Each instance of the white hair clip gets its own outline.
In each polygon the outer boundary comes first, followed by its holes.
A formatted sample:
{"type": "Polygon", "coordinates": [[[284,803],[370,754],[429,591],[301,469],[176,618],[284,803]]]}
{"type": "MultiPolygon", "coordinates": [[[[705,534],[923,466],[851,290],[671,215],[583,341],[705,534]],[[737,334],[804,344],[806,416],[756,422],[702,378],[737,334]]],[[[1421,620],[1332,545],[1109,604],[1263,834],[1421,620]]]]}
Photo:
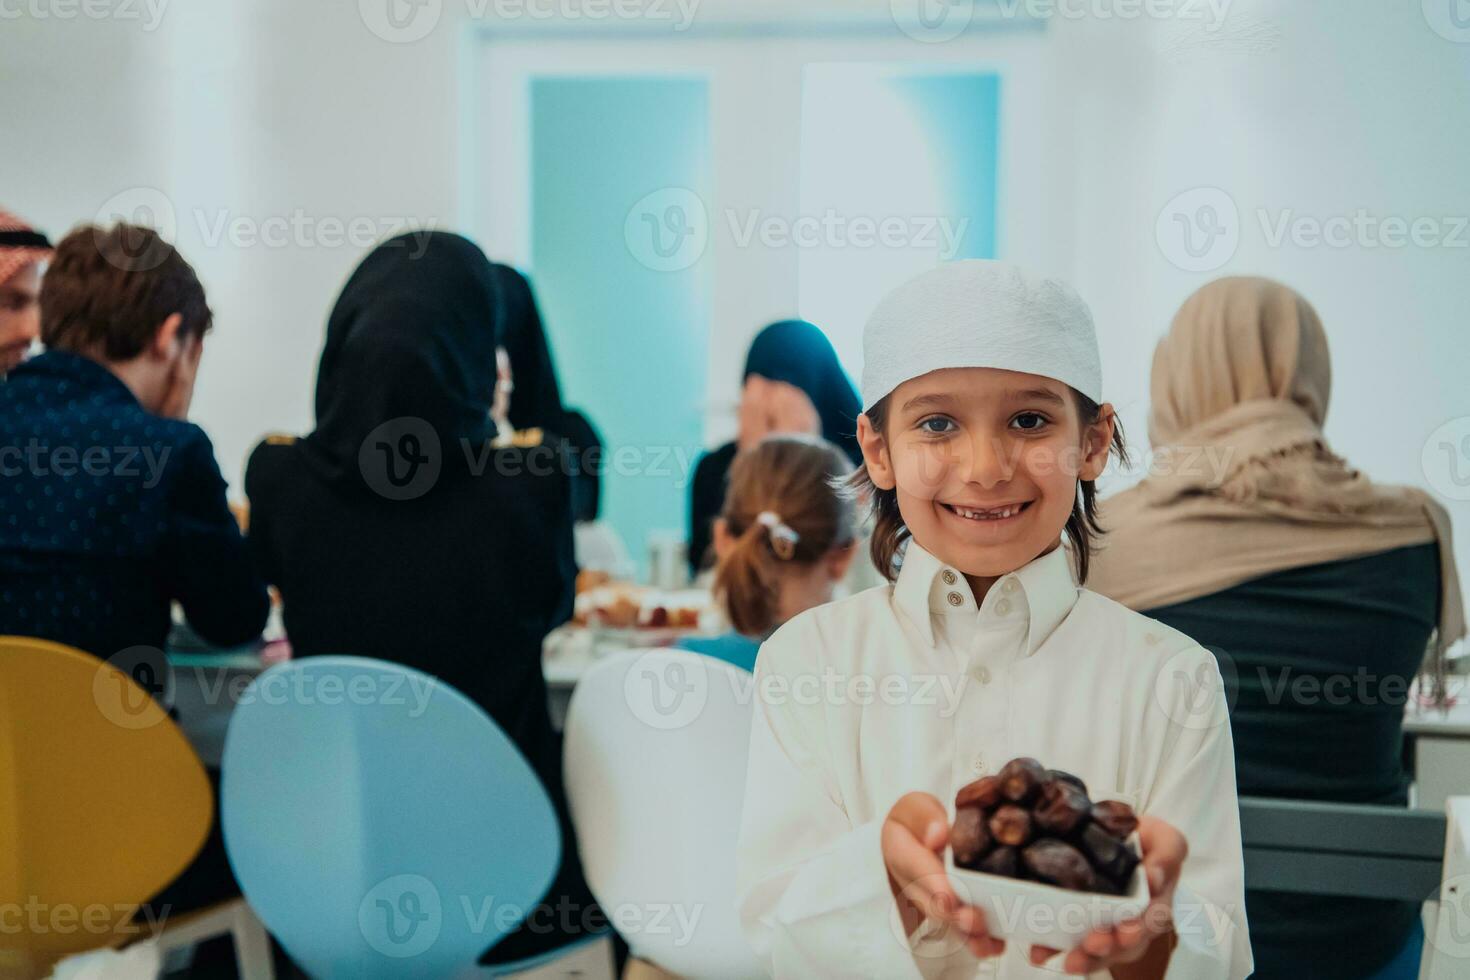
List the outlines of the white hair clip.
{"type": "Polygon", "coordinates": [[[793,557],[796,545],[800,539],[797,533],[783,522],[778,514],[772,511],[764,511],[756,516],[756,522],[768,529],[772,551],[780,560],[789,560],[793,557]]]}

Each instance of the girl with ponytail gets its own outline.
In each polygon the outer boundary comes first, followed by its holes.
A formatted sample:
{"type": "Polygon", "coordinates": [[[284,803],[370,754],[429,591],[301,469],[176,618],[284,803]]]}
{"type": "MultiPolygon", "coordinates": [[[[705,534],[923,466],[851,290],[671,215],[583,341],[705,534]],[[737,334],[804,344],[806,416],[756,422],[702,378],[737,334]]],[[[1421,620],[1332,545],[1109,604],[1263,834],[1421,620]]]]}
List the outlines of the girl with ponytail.
{"type": "Polygon", "coordinates": [[[761,641],[786,620],[807,609],[831,601],[834,586],[844,577],[856,550],[856,521],[852,500],[840,486],[852,469],[848,458],[838,447],[824,440],[808,436],[782,435],[768,437],[735,458],[723,507],[712,529],[717,561],[714,590],[733,628],[726,636],[685,638],[679,646],[752,670],[761,641]]]}

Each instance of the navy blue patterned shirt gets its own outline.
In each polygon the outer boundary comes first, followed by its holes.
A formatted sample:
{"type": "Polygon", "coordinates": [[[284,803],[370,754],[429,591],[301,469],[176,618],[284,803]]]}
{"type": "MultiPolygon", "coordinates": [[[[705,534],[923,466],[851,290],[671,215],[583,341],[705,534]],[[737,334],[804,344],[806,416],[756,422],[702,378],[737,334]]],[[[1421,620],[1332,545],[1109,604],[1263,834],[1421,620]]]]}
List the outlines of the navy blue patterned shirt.
{"type": "Polygon", "coordinates": [[[170,602],[179,600],[192,627],[209,642],[224,646],[244,643],[259,635],[268,613],[268,599],[225,498],[225,485],[207,435],[197,425],[150,414],[111,370],[88,358],[52,350],[16,368],[0,386],[0,634],[33,636],[66,643],[105,659],[134,646],[164,647],[170,626],[170,602]]]}

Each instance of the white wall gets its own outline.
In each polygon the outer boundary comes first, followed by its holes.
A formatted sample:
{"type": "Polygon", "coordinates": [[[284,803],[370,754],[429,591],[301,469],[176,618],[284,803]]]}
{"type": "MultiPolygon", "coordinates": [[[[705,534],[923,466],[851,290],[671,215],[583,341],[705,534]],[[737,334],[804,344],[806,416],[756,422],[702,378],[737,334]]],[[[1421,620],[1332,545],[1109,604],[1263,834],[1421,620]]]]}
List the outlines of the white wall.
{"type": "MultiPolygon", "coordinates": [[[[1453,43],[1432,31],[1419,2],[1234,0],[1222,29],[1214,34],[1164,21],[1133,30],[1116,23],[1059,21],[1053,35],[1074,70],[1078,175],[1073,275],[1093,308],[1103,336],[1105,387],[1119,403],[1135,447],[1145,447],[1149,356],[1185,296],[1221,274],[1258,274],[1280,279],[1303,293],[1319,311],[1331,341],[1335,385],[1326,431],[1336,451],[1378,480],[1435,488],[1456,522],[1459,566],[1470,570],[1470,503],[1445,494],[1470,495],[1450,479],[1446,457],[1431,446],[1432,467],[1421,463],[1427,439],[1444,423],[1460,418],[1470,434],[1470,230],[1460,227],[1470,208],[1470,43],[1453,43]],[[1239,212],[1239,242],[1233,257],[1212,272],[1188,272],[1171,263],[1178,241],[1155,236],[1156,219],[1175,194],[1206,185],[1226,191],[1239,212]],[[1261,210],[1273,230],[1282,218],[1351,216],[1360,208],[1379,218],[1459,218],[1439,224],[1446,233],[1458,229],[1458,247],[1373,247],[1376,237],[1342,247],[1273,244],[1261,223],[1261,210]]],[[[1470,473],[1470,451],[1463,451],[1460,464],[1470,473]]]]}
{"type": "MultiPolygon", "coordinates": [[[[1093,306],[1104,340],[1105,378],[1137,445],[1144,445],[1148,354],[1182,298],[1215,274],[1268,273],[1300,289],[1320,310],[1333,342],[1336,391],[1327,431],[1338,450],[1378,479],[1429,485],[1420,459],[1426,439],[1441,423],[1470,415],[1464,312],[1470,309],[1470,248],[1270,247],[1255,216],[1259,208],[1324,218],[1361,209],[1401,217],[1470,215],[1470,43],[1454,43],[1431,31],[1420,3],[1374,0],[1233,0],[1221,29],[1208,33],[1200,22],[1053,18],[1042,46],[1048,92],[1033,104],[1037,118],[1006,119],[1013,138],[1035,148],[1030,160],[1004,151],[1001,248],[1013,258],[1073,277],[1093,306]],[[1241,216],[1239,247],[1230,261],[1212,272],[1186,272],[1171,265],[1153,233],[1160,210],[1178,192],[1207,184],[1227,190],[1241,216]]],[[[245,453],[263,431],[309,429],[316,356],[331,299],[364,248],[323,242],[322,220],[455,225],[466,210],[461,181],[459,66],[470,0],[444,0],[437,27],[417,43],[388,43],[366,29],[357,4],[206,0],[165,4],[156,30],[141,19],[59,20],[62,0],[39,0],[53,16],[0,19],[0,202],[57,235],[124,190],[148,186],[164,192],[178,216],[178,242],[206,281],[220,326],[208,349],[194,415],[213,435],[227,476],[236,484],[245,453]],[[300,213],[307,223],[304,240],[281,247],[207,240],[220,216],[258,223],[300,213]]],[[[696,11],[699,30],[760,17],[798,18],[805,31],[833,21],[880,36],[892,29],[883,0],[809,2],[796,12],[780,0],[703,0],[696,11]]],[[[730,389],[745,339],[726,332],[712,341],[711,403],[730,389]]],[[[1470,503],[1447,500],[1457,520],[1461,565],[1470,570],[1470,503]]],[[[555,31],[612,26],[646,34],[659,24],[550,24],[555,31]]],[[[498,26],[512,32],[547,28],[524,17],[498,26]]],[[[1069,9],[1112,9],[1108,0],[1090,0],[1069,9]]],[[[943,45],[914,47],[940,59],[943,45]]]]}

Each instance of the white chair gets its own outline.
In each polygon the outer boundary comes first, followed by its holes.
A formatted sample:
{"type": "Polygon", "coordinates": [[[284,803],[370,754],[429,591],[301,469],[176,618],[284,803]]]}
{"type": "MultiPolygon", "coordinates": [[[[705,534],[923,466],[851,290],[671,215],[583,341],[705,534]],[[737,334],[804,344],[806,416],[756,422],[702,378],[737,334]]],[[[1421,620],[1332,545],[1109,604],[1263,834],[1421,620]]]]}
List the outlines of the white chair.
{"type": "Polygon", "coordinates": [[[1424,918],[1426,939],[1420,970],[1420,980],[1456,980],[1470,975],[1470,796],[1448,798],[1446,805],[1446,828],[1442,878],[1437,902],[1426,903],[1424,918]]]}
{"type": "Polygon", "coordinates": [[[741,980],[765,975],[741,935],[735,904],[735,852],[744,788],[754,680],[749,673],[703,655],[671,650],[621,652],[598,663],[579,681],[570,704],[564,748],[565,783],[587,883],[636,956],[674,974],[704,980],[741,980]]]}

